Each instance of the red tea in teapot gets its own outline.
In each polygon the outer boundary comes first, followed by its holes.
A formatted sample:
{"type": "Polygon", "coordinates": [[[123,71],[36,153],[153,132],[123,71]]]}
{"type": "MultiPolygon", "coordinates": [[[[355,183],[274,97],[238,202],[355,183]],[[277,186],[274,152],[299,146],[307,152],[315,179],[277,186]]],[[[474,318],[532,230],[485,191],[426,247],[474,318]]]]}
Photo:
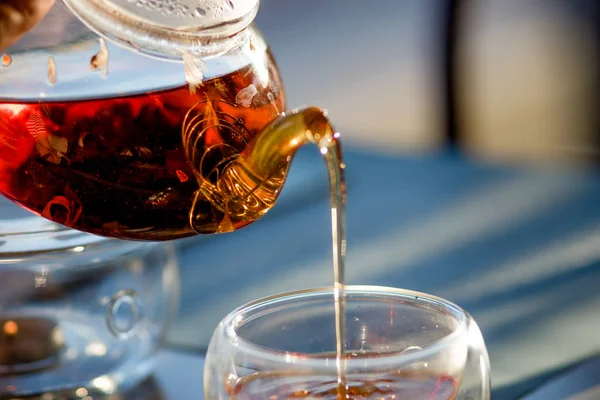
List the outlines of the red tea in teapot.
{"type": "Polygon", "coordinates": [[[26,103],[0,103],[0,192],[26,208],[48,219],[76,229],[101,235],[131,239],[155,240],[174,239],[195,234],[235,230],[253,221],[242,218],[233,220],[207,202],[194,197],[200,186],[196,173],[215,183],[227,162],[241,152],[252,138],[285,109],[285,100],[278,73],[272,61],[267,83],[250,67],[205,82],[192,93],[186,85],[168,90],[112,98],[26,103]],[[190,221],[190,210],[193,205],[197,221],[190,221]]]}

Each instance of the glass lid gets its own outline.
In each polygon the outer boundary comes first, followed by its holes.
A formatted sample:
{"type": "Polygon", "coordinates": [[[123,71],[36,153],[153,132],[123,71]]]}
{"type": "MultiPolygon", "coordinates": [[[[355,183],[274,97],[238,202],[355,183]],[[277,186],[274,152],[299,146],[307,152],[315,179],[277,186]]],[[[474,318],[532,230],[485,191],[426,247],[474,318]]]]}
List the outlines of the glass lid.
{"type": "Polygon", "coordinates": [[[201,57],[216,55],[221,51],[219,42],[231,37],[249,25],[258,11],[259,0],[63,0],[73,12],[96,33],[120,45],[141,53],[161,59],[180,60],[187,53],[201,57]]]}

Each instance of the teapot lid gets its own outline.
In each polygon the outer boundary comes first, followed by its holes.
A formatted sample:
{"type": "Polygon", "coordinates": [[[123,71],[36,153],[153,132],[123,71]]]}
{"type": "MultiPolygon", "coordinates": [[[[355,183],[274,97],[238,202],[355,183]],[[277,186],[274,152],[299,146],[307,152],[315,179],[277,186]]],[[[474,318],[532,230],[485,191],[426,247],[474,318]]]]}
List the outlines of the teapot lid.
{"type": "Polygon", "coordinates": [[[5,257],[16,254],[26,254],[73,249],[74,251],[85,246],[104,241],[108,239],[76,231],[59,225],[35,215],[0,196],[0,265],[5,257]]]}
{"type": "Polygon", "coordinates": [[[92,30],[111,41],[140,53],[160,59],[181,60],[186,52],[199,58],[219,54],[219,39],[227,39],[244,29],[252,22],[258,10],[260,0],[64,0],[71,10],[76,15],[92,30]]]}

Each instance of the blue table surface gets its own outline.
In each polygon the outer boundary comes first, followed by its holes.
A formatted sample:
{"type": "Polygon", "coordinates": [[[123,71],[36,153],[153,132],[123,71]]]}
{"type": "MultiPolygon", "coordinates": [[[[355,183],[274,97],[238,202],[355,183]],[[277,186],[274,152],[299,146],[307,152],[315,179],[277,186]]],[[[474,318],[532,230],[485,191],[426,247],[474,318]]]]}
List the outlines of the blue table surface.
{"type": "MultiPolygon", "coordinates": [[[[346,154],[348,189],[347,227],[348,231],[347,282],[353,284],[371,284],[401,287],[439,295],[457,303],[474,315],[484,333],[492,362],[495,399],[514,399],[529,392],[560,371],[598,353],[600,346],[596,330],[600,325],[600,267],[600,174],[594,170],[546,168],[532,169],[481,164],[449,153],[407,157],[374,155],[348,150],[346,154]]],[[[292,168],[288,182],[276,207],[260,221],[235,233],[191,239],[179,244],[182,281],[182,299],[178,318],[169,337],[169,345],[201,351],[206,348],[214,327],[225,314],[245,302],[278,292],[332,284],[330,217],[328,206],[328,188],[325,166],[314,148],[300,151],[292,168]]]]}

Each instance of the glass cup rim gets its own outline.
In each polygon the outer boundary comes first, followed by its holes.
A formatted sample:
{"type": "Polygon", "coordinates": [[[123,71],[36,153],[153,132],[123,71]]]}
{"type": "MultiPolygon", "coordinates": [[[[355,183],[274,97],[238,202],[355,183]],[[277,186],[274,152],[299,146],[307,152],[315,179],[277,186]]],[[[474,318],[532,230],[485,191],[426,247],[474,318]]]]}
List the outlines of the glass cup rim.
{"type": "MultiPolygon", "coordinates": [[[[293,363],[294,365],[314,368],[329,367],[328,360],[318,355],[307,353],[299,353],[282,351],[255,344],[239,336],[237,331],[243,320],[242,315],[249,313],[253,314],[262,309],[268,309],[275,305],[303,298],[308,299],[323,295],[333,295],[334,286],[328,286],[285,292],[265,297],[250,302],[237,308],[231,312],[221,321],[220,328],[226,342],[231,345],[236,347],[239,352],[245,353],[254,358],[277,363],[293,363]]],[[[450,312],[457,322],[457,326],[451,333],[416,350],[408,352],[403,349],[388,352],[379,357],[383,362],[388,363],[392,360],[395,365],[412,363],[433,355],[451,346],[452,343],[467,336],[470,317],[464,309],[449,301],[433,295],[405,289],[384,286],[364,285],[345,285],[345,291],[350,294],[385,295],[399,300],[408,299],[415,303],[434,305],[450,312]]],[[[349,358],[346,362],[348,370],[352,370],[353,362],[361,362],[361,360],[349,358]]]]}

